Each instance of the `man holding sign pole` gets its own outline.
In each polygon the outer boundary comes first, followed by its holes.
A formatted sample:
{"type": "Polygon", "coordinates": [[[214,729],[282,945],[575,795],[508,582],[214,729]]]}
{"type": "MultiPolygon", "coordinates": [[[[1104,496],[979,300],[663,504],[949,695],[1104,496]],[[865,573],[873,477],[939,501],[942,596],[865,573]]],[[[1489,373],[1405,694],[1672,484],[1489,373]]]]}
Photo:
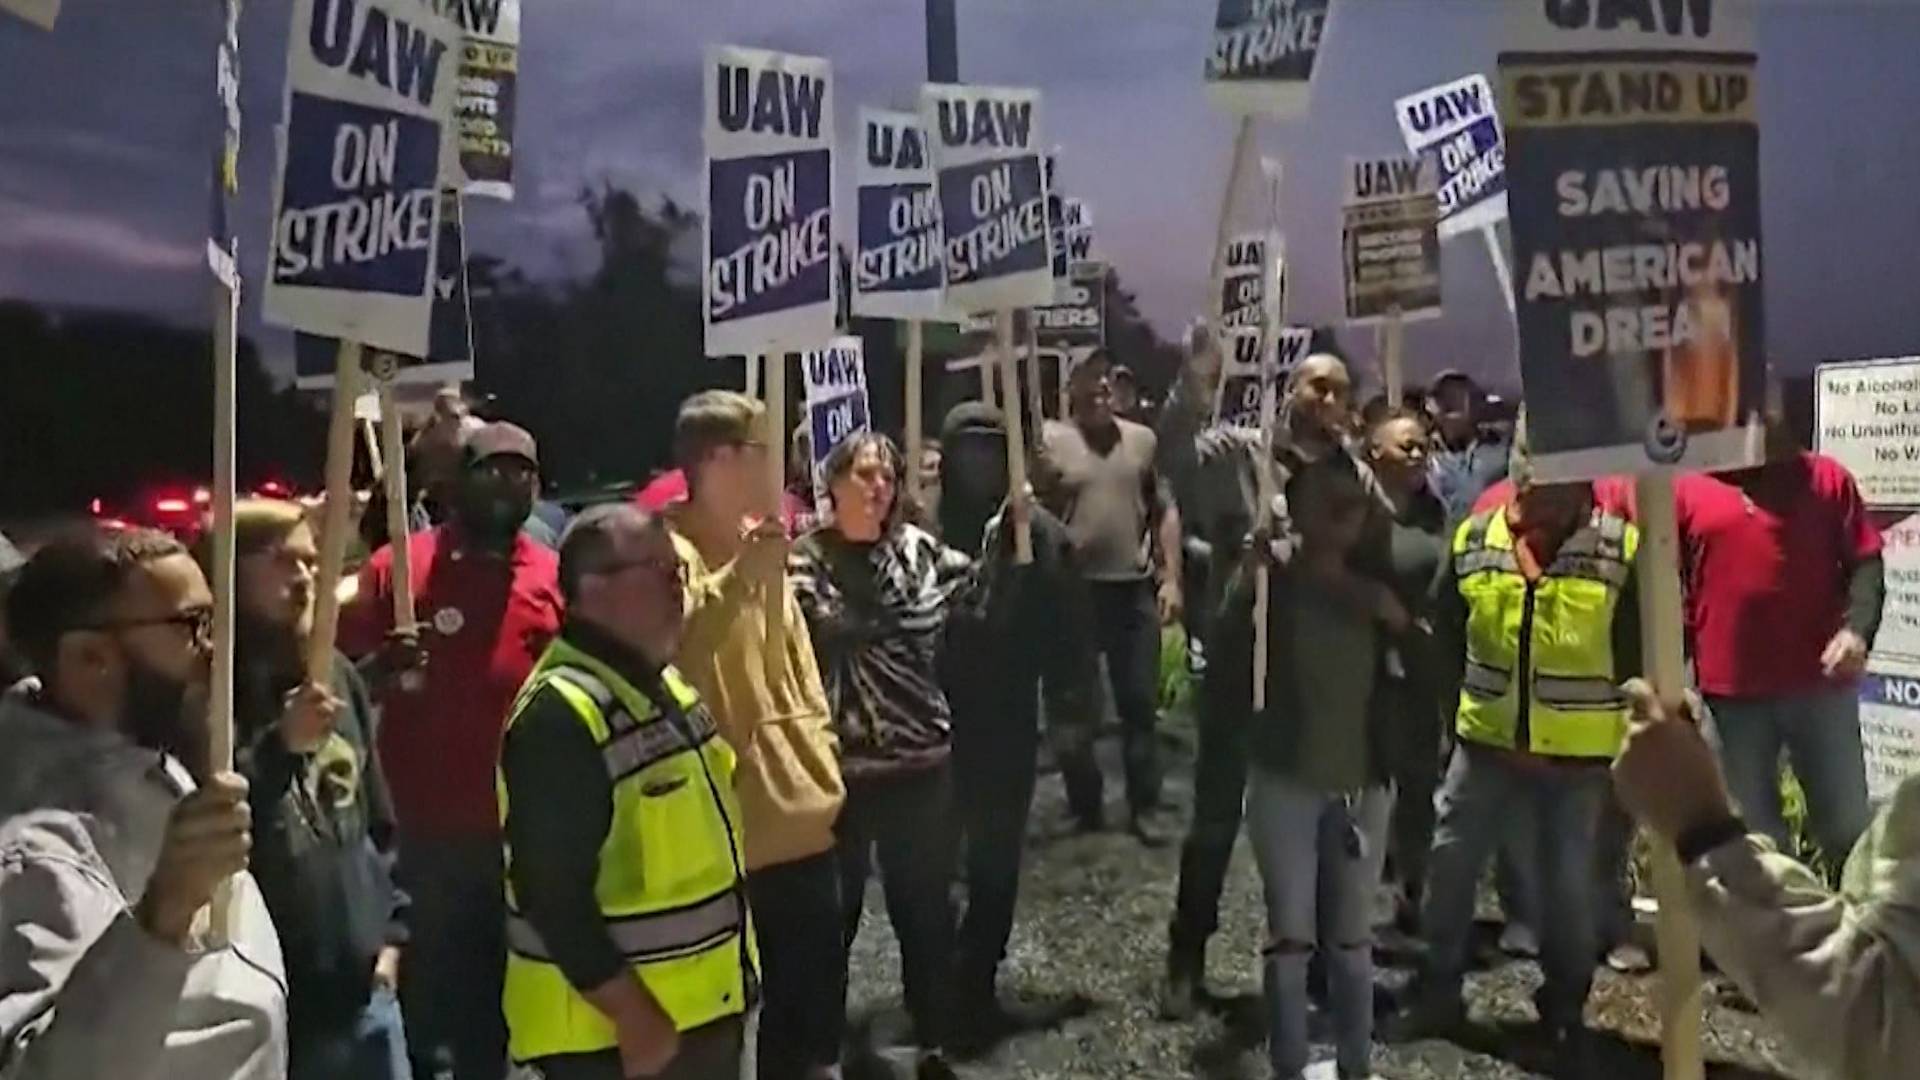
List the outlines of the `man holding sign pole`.
{"type": "Polygon", "coordinates": [[[401,984],[416,1071],[429,1075],[450,1065],[457,1080],[498,1080],[505,1067],[505,1032],[500,1010],[505,918],[501,897],[502,849],[493,778],[500,735],[513,700],[560,623],[557,556],[522,532],[538,489],[537,449],[531,435],[509,423],[481,425],[465,437],[454,517],[444,525],[408,537],[408,565],[421,623],[415,635],[395,628],[396,553],[391,546],[377,551],[361,571],[359,591],[340,619],[340,648],[352,657],[375,655],[373,684],[383,710],[378,744],[392,787],[415,927],[401,984]]]}

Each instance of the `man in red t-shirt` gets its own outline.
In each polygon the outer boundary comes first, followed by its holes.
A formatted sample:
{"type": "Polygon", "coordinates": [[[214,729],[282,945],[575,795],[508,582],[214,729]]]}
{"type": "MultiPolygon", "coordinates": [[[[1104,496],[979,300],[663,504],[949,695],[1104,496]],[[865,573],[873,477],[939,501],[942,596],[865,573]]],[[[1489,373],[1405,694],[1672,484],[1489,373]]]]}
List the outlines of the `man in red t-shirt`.
{"type": "Polygon", "coordinates": [[[1769,464],[1717,476],[1689,475],[1675,481],[1676,511],[1682,541],[1688,637],[1698,685],[1712,710],[1728,779],[1748,823],[1786,849],[1787,835],[1781,812],[1779,761],[1784,748],[1805,792],[1813,834],[1834,866],[1846,857],[1869,818],[1856,686],[1879,623],[1884,590],[1881,544],[1852,476],[1837,461],[1796,447],[1777,416],[1769,418],[1769,464]]]}
{"type": "Polygon", "coordinates": [[[409,537],[411,575],[419,637],[393,634],[392,548],[381,548],[363,569],[357,596],[341,615],[339,646],[352,657],[380,653],[372,663],[382,712],[377,743],[397,812],[402,883],[411,896],[411,938],[400,982],[415,1075],[434,1076],[449,1062],[456,1080],[500,1080],[506,1069],[506,1034],[500,1006],[505,952],[502,850],[495,796],[495,772],[501,732],[515,697],[543,650],[557,633],[562,610],[556,555],[520,531],[538,492],[537,451],[533,437],[513,424],[493,423],[465,435],[452,517],[445,525],[409,537]]]}

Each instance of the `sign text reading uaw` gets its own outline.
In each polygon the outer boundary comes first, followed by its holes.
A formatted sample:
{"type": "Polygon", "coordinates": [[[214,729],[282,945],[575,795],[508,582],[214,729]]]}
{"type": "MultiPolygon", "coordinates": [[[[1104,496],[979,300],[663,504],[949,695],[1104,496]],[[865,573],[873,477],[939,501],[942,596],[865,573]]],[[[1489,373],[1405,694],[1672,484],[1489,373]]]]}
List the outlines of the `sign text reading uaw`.
{"type": "Polygon", "coordinates": [[[802,358],[804,397],[807,406],[811,461],[817,505],[827,506],[824,464],[833,450],[855,433],[870,430],[871,424],[862,340],[857,337],[835,338],[827,349],[805,353],[802,358]]]}
{"type": "Polygon", "coordinates": [[[1265,233],[1248,233],[1232,237],[1224,250],[1219,313],[1221,326],[1232,328],[1261,326],[1265,316],[1265,283],[1268,269],[1267,238],[1265,233]]]}
{"type": "Polygon", "coordinates": [[[831,67],[826,60],[726,46],[710,49],[707,57],[704,125],[707,162],[704,303],[707,353],[716,356],[763,352],[779,347],[798,349],[819,346],[832,336],[835,310],[831,212],[833,183],[831,67]]]}
{"type": "Polygon", "coordinates": [[[863,316],[886,318],[934,318],[942,312],[945,277],[945,253],[939,205],[926,138],[917,114],[864,108],[860,111],[861,145],[858,160],[858,248],[855,262],[853,310],[863,316]]]}
{"type": "Polygon", "coordinates": [[[930,84],[922,88],[921,119],[932,140],[947,254],[947,284],[952,307],[977,312],[1052,303],[1051,238],[1046,210],[1041,154],[1040,95],[1034,90],[930,84]]]}
{"type": "Polygon", "coordinates": [[[456,24],[417,0],[295,0],[289,45],[288,80],[269,278],[264,303],[269,319],[290,327],[412,354],[427,351],[431,280],[438,222],[438,180],[453,165],[447,132],[454,95],[460,33],[456,24]]]}
{"type": "Polygon", "coordinates": [[[1398,100],[1395,112],[1409,152],[1416,157],[1432,154],[1438,166],[1439,233],[1442,239],[1470,230],[1490,227],[1507,216],[1505,148],[1491,86],[1485,76],[1475,74],[1398,100]]]}

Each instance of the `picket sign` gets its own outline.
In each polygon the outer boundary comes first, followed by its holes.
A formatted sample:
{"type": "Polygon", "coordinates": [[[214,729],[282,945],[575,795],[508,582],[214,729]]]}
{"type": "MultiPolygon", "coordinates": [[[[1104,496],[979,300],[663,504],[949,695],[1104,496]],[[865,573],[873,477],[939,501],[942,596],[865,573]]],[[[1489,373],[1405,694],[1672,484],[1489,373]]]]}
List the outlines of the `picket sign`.
{"type": "Polygon", "coordinates": [[[307,681],[323,686],[331,685],[340,601],[338,585],[342,577],[350,524],[351,480],[354,434],[353,406],[362,374],[357,343],[343,339],[338,346],[328,434],[323,515],[319,538],[319,563],[315,587],[316,605],[312,632],[309,637],[306,664],[307,681]]]}
{"type": "Polygon", "coordinates": [[[52,30],[60,12],[61,0],[0,0],[0,9],[11,12],[42,30],[52,30]]]}
{"type": "Polygon", "coordinates": [[[377,391],[380,411],[381,440],[387,465],[383,472],[388,538],[392,553],[393,625],[397,631],[413,631],[417,625],[410,564],[409,511],[404,436],[400,413],[394,397],[394,382],[389,378],[380,378],[377,391]]]}
{"type": "Polygon", "coordinates": [[[1020,405],[1018,364],[1014,344],[1014,311],[1006,308],[995,315],[1001,370],[1006,381],[1008,405],[1003,412],[1007,435],[1009,490],[1014,517],[1015,565],[1028,566],[1033,559],[1028,501],[1024,494],[1028,483],[1024,426],[1020,405]]]}
{"type": "MultiPolygon", "coordinates": [[[[1684,723],[1683,611],[1672,479],[1678,469],[1726,470],[1756,463],[1765,382],[1764,296],[1760,257],[1759,120],[1756,103],[1756,2],[1719,0],[1712,4],[1668,5],[1668,20],[1617,18],[1602,5],[1507,4],[1509,33],[1496,61],[1505,121],[1512,255],[1525,292],[1515,297],[1529,443],[1538,480],[1551,482],[1625,473],[1636,476],[1639,611],[1644,670],[1674,723],[1684,723]],[[1565,286],[1557,272],[1649,235],[1719,269],[1648,311],[1565,286]],[[1724,180],[1710,208],[1655,203],[1636,214],[1569,213],[1575,202],[1604,208],[1622,176],[1641,175],[1651,160],[1724,180]],[[1610,87],[1625,78],[1662,78],[1681,91],[1643,106],[1611,95],[1538,93],[1565,77],[1610,87]]],[[[1680,864],[1670,843],[1655,837],[1652,876],[1659,907],[1661,1053],[1667,1080],[1702,1078],[1700,936],[1680,864]]]]}
{"type": "Polygon", "coordinates": [[[909,496],[915,505],[919,505],[922,493],[920,472],[922,467],[924,435],[923,402],[924,322],[918,319],[907,320],[907,350],[905,380],[905,422],[907,489],[909,496]]]}

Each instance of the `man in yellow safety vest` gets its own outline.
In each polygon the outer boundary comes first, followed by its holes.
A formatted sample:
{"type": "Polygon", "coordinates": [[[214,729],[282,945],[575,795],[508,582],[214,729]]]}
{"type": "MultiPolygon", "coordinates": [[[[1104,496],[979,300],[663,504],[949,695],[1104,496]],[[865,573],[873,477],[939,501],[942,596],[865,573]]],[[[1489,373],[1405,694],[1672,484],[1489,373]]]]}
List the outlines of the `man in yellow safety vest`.
{"type": "Polygon", "coordinates": [[[678,646],[685,601],[683,571],[663,522],[636,506],[612,503],[585,511],[568,529],[560,547],[560,579],[568,610],[560,636],[542,656],[510,716],[501,752],[499,803],[507,847],[508,953],[503,1001],[512,1058],[550,1080],[735,1077],[739,1073],[745,1015],[757,993],[757,960],[743,887],[739,809],[732,789],[735,758],[694,690],[669,663],[678,646]]]}
{"type": "Polygon", "coordinates": [[[1581,1018],[1597,955],[1595,847],[1610,765],[1624,739],[1627,703],[1620,684],[1640,671],[1634,566],[1639,532],[1624,516],[1595,507],[1591,483],[1536,483],[1523,437],[1512,453],[1513,500],[1469,517],[1453,534],[1450,559],[1440,575],[1434,609],[1438,654],[1459,686],[1455,750],[1440,790],[1423,925],[1429,937],[1428,962],[1412,1027],[1433,1034],[1458,1027],[1463,1018],[1460,994],[1477,883],[1506,819],[1515,814],[1532,818],[1539,840],[1531,856],[1543,890],[1543,986],[1535,999],[1563,1069],[1575,1076],[1590,1053],[1581,1018]]]}

